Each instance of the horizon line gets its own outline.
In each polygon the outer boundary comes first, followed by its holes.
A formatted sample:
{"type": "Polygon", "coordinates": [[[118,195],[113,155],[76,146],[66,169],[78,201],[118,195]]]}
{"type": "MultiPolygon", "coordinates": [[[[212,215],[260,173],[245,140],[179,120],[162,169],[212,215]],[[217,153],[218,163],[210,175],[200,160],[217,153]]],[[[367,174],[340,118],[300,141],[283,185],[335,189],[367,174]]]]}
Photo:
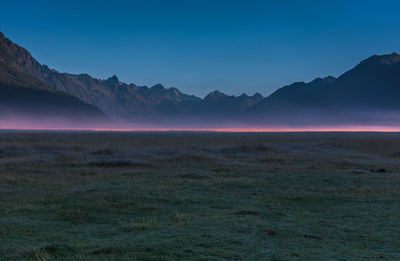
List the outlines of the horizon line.
{"type": "Polygon", "coordinates": [[[38,132],[42,131],[47,132],[69,131],[74,132],[82,132],[86,131],[91,132],[167,132],[199,132],[222,133],[305,133],[309,132],[322,133],[336,132],[351,133],[355,133],[362,132],[366,133],[370,132],[377,133],[400,133],[400,127],[370,126],[356,126],[350,127],[314,127],[306,128],[308,127],[298,128],[0,128],[0,132],[14,132],[23,131],[30,132],[28,131],[38,132]]]}

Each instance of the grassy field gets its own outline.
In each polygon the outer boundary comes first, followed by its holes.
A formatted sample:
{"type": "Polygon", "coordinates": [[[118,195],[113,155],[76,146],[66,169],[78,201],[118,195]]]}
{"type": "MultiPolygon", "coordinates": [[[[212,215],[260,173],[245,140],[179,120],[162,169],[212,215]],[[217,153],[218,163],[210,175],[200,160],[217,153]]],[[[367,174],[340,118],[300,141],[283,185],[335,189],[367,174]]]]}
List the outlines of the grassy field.
{"type": "Polygon", "coordinates": [[[0,134],[0,260],[381,260],[400,260],[400,134],[388,133],[82,133],[4,133],[0,134]]]}

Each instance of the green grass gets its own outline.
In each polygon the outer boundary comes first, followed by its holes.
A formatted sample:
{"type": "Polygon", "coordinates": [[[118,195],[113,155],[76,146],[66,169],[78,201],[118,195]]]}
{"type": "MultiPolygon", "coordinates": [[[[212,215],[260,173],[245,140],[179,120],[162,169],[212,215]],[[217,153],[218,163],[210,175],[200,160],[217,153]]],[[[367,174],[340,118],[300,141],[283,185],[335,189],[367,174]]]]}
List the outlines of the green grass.
{"type": "Polygon", "coordinates": [[[104,133],[0,133],[0,260],[380,260],[400,260],[400,222],[398,218],[400,211],[400,134],[354,133],[104,133]]]}

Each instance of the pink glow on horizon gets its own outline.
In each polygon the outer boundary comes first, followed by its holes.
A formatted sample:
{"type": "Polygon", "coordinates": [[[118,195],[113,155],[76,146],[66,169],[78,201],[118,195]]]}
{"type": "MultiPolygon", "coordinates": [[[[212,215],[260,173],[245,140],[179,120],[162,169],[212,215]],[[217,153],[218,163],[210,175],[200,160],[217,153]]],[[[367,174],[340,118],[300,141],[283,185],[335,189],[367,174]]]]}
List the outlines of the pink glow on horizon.
{"type": "Polygon", "coordinates": [[[264,132],[400,132],[400,122],[388,121],[372,124],[322,124],[277,125],[272,124],[268,125],[257,125],[234,123],[229,124],[205,123],[198,122],[196,123],[171,123],[154,125],[146,124],[137,124],[118,122],[86,122],[74,123],[69,121],[51,118],[41,119],[34,119],[26,117],[19,117],[15,116],[2,119],[0,119],[0,130],[43,131],[95,131],[99,132],[103,131],[112,132],[176,132],[264,132]]]}
{"type": "Polygon", "coordinates": [[[83,131],[106,132],[238,132],[236,133],[245,132],[316,132],[400,132],[400,127],[382,126],[338,126],[336,127],[296,127],[274,128],[275,127],[267,128],[61,128],[0,128],[0,130],[15,130],[30,131],[28,130],[37,131],[83,131]]]}

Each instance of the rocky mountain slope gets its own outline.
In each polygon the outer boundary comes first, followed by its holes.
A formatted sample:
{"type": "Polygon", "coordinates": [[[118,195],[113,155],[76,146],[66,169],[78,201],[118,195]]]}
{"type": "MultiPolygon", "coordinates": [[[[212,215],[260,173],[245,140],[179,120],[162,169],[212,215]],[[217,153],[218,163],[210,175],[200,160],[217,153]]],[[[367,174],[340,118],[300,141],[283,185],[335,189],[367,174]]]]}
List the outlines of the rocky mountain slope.
{"type": "Polygon", "coordinates": [[[216,101],[208,99],[215,94],[213,92],[204,99],[191,95],[184,94],[175,88],[165,88],[160,84],[151,87],[141,86],[120,82],[115,75],[105,80],[96,79],[86,74],[81,74],[77,75],[65,73],[60,73],[36,61],[27,50],[17,45],[0,33],[0,59],[11,67],[17,70],[28,74],[46,83],[55,89],[72,95],[87,103],[99,108],[112,118],[130,122],[145,121],[151,122],[168,119],[197,119],[205,116],[217,119],[241,111],[243,112],[261,100],[262,96],[258,94],[250,97],[245,95],[238,97],[225,95],[220,104],[216,104],[216,101]],[[213,112],[211,116],[209,112],[213,112]]]}
{"type": "Polygon", "coordinates": [[[16,119],[28,119],[32,122],[46,120],[47,122],[51,121],[75,123],[101,123],[109,122],[109,119],[97,108],[85,103],[74,97],[65,93],[58,91],[33,77],[8,66],[4,62],[0,61],[0,116],[1,120],[10,122],[16,119]]]}

